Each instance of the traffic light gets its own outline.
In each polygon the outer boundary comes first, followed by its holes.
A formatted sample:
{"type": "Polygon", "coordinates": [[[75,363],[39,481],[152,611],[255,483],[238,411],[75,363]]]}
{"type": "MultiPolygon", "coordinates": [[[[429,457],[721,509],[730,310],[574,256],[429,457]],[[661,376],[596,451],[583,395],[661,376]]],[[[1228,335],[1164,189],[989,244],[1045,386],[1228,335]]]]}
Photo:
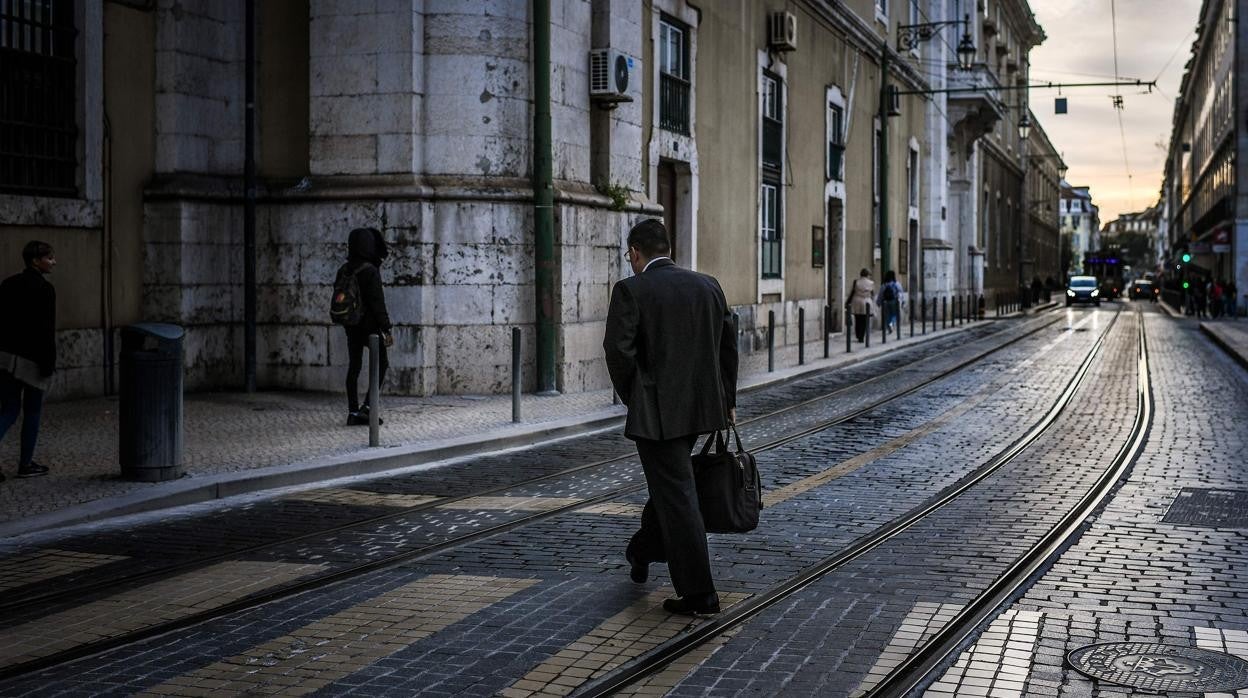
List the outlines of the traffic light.
{"type": "Polygon", "coordinates": [[[1189,263],[1191,260],[1191,255],[1188,253],[1184,253],[1181,258],[1183,263],[1189,263]]]}
{"type": "Polygon", "coordinates": [[[1189,287],[1189,282],[1185,281],[1184,281],[1182,285],[1183,289],[1187,290],[1189,287]]]}

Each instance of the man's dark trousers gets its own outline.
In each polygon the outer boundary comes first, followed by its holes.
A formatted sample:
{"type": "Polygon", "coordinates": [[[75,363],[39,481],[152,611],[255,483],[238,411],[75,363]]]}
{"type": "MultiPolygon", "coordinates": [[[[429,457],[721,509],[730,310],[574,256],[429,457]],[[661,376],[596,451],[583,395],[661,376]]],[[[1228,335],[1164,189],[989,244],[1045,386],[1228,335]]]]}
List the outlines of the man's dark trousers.
{"type": "Polygon", "coordinates": [[[680,596],[708,594],[715,591],[711,573],[706,534],[699,507],[690,454],[697,439],[696,434],[669,440],[635,439],[649,490],[649,498],[643,509],[640,528],[630,541],[628,548],[629,556],[640,562],[667,562],[675,591],[680,596]]]}

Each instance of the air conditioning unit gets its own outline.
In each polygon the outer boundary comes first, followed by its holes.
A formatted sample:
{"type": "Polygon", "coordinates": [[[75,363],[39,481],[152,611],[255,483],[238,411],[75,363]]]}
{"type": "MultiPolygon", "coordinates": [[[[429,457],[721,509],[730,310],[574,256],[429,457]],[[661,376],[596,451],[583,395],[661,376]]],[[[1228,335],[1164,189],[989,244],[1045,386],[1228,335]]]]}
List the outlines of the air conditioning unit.
{"type": "Polygon", "coordinates": [[[797,19],[793,13],[782,11],[771,13],[768,18],[768,44],[771,49],[777,51],[792,51],[797,49],[797,19]]]}
{"type": "Polygon", "coordinates": [[[589,83],[591,101],[613,105],[622,102],[630,102],[633,98],[627,94],[632,76],[636,68],[637,60],[610,47],[590,50],[589,83]]]}
{"type": "Polygon", "coordinates": [[[897,86],[893,85],[889,85],[885,87],[886,103],[886,112],[888,116],[901,116],[901,98],[897,86]]]}

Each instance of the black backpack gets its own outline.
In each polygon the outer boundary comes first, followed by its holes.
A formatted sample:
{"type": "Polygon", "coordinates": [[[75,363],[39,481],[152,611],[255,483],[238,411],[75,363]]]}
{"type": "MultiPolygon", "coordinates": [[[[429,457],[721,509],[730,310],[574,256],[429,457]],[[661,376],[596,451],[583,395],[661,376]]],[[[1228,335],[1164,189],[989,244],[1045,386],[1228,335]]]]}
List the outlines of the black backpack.
{"type": "Polygon", "coordinates": [[[344,263],[338,270],[333,287],[333,294],[330,306],[330,316],[333,323],[349,327],[359,325],[363,319],[363,304],[357,274],[365,267],[364,262],[353,268],[349,263],[344,263]]]}
{"type": "Polygon", "coordinates": [[[885,284],[882,294],[882,298],[884,301],[891,302],[897,300],[897,296],[895,287],[892,282],[890,282],[885,284]]]}

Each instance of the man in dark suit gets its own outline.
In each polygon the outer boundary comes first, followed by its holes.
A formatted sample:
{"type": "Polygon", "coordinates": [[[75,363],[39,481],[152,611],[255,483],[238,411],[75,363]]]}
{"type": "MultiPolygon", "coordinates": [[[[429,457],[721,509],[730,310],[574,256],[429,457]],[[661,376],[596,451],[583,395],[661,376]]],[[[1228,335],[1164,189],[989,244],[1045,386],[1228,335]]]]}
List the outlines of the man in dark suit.
{"type": "Polygon", "coordinates": [[[666,562],[678,597],[664,601],[667,611],[689,615],[720,612],[719,600],[712,579],[704,525],[700,513],[690,454],[698,435],[725,428],[735,420],[735,399],[738,359],[731,313],[719,284],[713,277],[681,268],[671,260],[667,232],[659,219],[640,221],[629,233],[626,257],[636,275],[617,282],[612,292],[604,342],[607,366],[615,389],[628,408],[625,435],[635,441],[651,495],[643,510],[641,527],[628,544],[626,555],[634,582],[646,582],[649,562],[666,562]]]}

